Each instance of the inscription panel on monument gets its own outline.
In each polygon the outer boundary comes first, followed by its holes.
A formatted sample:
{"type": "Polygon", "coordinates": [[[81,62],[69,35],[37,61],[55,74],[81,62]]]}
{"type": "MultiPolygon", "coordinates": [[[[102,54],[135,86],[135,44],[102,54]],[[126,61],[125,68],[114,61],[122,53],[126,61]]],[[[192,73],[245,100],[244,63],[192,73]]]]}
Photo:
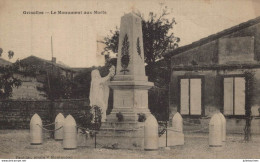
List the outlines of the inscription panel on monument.
{"type": "Polygon", "coordinates": [[[115,90],[114,93],[114,107],[118,108],[123,107],[121,108],[128,107],[132,107],[133,105],[133,90],[115,90]]]}

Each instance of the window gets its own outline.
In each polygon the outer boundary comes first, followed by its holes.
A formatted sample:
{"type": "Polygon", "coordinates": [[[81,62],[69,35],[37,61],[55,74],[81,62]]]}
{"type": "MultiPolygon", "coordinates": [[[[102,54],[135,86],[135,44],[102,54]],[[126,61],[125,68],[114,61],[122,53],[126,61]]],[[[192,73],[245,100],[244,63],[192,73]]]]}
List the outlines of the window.
{"type": "Polygon", "coordinates": [[[179,112],[183,115],[201,115],[202,113],[202,79],[200,78],[183,78],[185,79],[180,79],[180,104],[179,108],[180,108],[179,112]]]}
{"type": "Polygon", "coordinates": [[[224,80],[224,109],[223,113],[226,115],[245,115],[245,78],[243,77],[225,77],[224,80]]]}

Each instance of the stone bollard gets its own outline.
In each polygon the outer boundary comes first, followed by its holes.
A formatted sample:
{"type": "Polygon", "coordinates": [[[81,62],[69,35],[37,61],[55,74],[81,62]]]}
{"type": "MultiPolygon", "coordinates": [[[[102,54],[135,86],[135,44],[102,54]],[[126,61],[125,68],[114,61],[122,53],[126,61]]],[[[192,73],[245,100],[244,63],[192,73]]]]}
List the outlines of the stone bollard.
{"type": "Polygon", "coordinates": [[[209,123],[209,146],[217,147],[218,146],[222,146],[222,126],[221,117],[217,114],[219,113],[217,113],[213,115],[209,123]]]}
{"type": "Polygon", "coordinates": [[[223,114],[219,112],[218,114],[221,119],[222,127],[222,141],[225,142],[226,140],[226,120],[223,114]]]}
{"type": "Polygon", "coordinates": [[[145,122],[144,133],[144,149],[148,151],[158,150],[157,149],[159,148],[159,144],[158,127],[158,123],[156,119],[153,115],[149,115],[145,122]]]}
{"type": "Polygon", "coordinates": [[[63,126],[63,133],[64,131],[63,138],[63,148],[66,149],[76,149],[77,147],[77,132],[76,123],[74,119],[71,115],[69,115],[65,118],[63,126]]]}
{"type": "Polygon", "coordinates": [[[168,146],[184,145],[184,141],[183,126],[183,119],[179,112],[178,112],[173,116],[172,121],[172,128],[169,128],[168,131],[168,138],[169,138],[168,142],[168,146]]]}
{"type": "Polygon", "coordinates": [[[176,112],[172,119],[172,125],[173,129],[177,131],[182,133],[183,131],[183,121],[182,117],[178,111],[177,114],[176,112]]]}
{"type": "Polygon", "coordinates": [[[63,140],[63,131],[64,117],[60,112],[56,117],[55,120],[55,131],[56,129],[54,136],[55,140],[63,140]]]}
{"type": "Polygon", "coordinates": [[[38,145],[42,144],[43,139],[42,138],[42,121],[39,115],[36,112],[36,115],[35,113],[31,119],[30,124],[30,139],[31,139],[30,141],[31,145],[38,145]]]}

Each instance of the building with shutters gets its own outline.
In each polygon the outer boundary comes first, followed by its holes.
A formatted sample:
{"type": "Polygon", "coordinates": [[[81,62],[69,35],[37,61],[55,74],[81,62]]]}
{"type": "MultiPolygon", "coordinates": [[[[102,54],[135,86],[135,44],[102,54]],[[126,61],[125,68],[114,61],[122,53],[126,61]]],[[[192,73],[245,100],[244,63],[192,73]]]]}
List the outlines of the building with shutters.
{"type": "Polygon", "coordinates": [[[171,71],[170,94],[170,119],[174,113],[179,112],[187,122],[192,122],[206,126],[210,117],[216,112],[221,111],[227,120],[227,132],[242,133],[245,126],[245,119],[248,115],[248,108],[251,108],[251,116],[253,117],[251,129],[253,133],[260,133],[260,64],[260,17],[254,19],[225,30],[197,41],[193,43],[176,49],[167,53],[165,57],[171,57],[171,71]]]}

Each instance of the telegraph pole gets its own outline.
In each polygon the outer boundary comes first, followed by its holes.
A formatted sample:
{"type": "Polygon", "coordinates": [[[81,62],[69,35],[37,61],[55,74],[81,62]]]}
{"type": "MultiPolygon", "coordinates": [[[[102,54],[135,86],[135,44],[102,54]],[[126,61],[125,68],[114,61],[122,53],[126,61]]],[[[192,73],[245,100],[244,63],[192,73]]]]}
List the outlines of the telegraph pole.
{"type": "MultiPolygon", "coordinates": [[[[54,101],[54,97],[52,93],[52,88],[55,88],[51,86],[51,83],[48,71],[48,68],[47,70],[48,79],[49,89],[49,93],[50,97],[49,95],[51,101],[50,114],[50,118],[51,122],[54,122],[55,114],[54,101]]],[[[53,78],[54,73],[53,75],[54,66],[52,61],[53,57],[53,44],[52,35],[51,38],[51,57],[52,55],[51,62],[51,71],[50,69],[51,75],[51,81],[53,78]]],[[[53,133],[52,131],[51,136],[54,137],[54,132],[53,133]]]]}

